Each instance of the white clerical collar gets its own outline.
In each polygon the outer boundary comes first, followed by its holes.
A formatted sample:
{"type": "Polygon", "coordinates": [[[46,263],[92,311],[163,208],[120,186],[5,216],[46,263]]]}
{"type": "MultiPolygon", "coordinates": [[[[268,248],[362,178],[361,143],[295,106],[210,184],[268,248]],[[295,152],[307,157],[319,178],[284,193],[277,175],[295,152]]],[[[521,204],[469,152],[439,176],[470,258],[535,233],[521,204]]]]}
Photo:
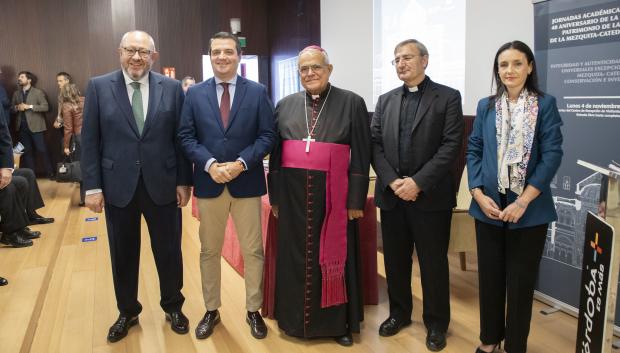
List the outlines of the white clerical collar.
{"type": "Polygon", "coordinates": [[[133,82],[138,82],[142,85],[148,85],[150,72],[149,72],[140,79],[138,80],[137,81],[132,79],[127,72],[124,69],[122,70],[126,85],[130,85],[133,82]]]}
{"type": "Polygon", "coordinates": [[[319,98],[321,96],[319,95],[311,95],[312,99],[315,100],[319,98]]]}
{"type": "Polygon", "coordinates": [[[411,92],[417,92],[419,90],[418,86],[414,86],[412,87],[407,87],[410,93],[411,92]]]}
{"type": "Polygon", "coordinates": [[[236,85],[236,80],[237,82],[238,75],[235,75],[232,79],[225,81],[220,79],[216,76],[214,76],[215,84],[217,85],[223,82],[226,82],[232,85],[236,85]]]}

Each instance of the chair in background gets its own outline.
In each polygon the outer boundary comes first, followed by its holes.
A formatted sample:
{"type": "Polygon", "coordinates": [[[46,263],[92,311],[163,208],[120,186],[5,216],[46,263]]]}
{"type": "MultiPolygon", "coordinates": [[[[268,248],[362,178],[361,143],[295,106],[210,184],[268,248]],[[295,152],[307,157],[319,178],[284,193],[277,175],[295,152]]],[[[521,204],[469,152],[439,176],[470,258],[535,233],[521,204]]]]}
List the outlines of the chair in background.
{"type": "Polygon", "coordinates": [[[466,271],[466,252],[471,251],[476,251],[475,231],[473,218],[467,213],[471,200],[471,196],[469,193],[468,187],[465,156],[469,137],[473,129],[473,124],[475,117],[466,115],[464,118],[464,130],[460,152],[453,167],[454,184],[457,191],[457,205],[453,213],[451,228],[451,237],[448,251],[459,252],[461,270],[466,271]]]}

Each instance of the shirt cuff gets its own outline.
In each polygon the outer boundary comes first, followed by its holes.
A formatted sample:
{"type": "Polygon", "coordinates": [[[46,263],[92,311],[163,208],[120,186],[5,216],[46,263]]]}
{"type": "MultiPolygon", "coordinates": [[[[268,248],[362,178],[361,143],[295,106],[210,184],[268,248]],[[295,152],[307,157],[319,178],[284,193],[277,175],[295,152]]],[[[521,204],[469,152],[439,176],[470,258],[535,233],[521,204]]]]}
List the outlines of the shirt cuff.
{"type": "Polygon", "coordinates": [[[238,161],[241,161],[244,167],[244,170],[248,170],[247,164],[246,164],[245,160],[241,157],[237,158],[238,161]]]}
{"type": "Polygon", "coordinates": [[[207,162],[204,169],[206,173],[207,172],[208,174],[210,166],[215,162],[217,162],[218,161],[214,158],[210,158],[207,162]]]}
{"type": "Polygon", "coordinates": [[[85,194],[86,196],[95,194],[100,193],[102,193],[102,189],[93,189],[85,191],[85,194]]]}

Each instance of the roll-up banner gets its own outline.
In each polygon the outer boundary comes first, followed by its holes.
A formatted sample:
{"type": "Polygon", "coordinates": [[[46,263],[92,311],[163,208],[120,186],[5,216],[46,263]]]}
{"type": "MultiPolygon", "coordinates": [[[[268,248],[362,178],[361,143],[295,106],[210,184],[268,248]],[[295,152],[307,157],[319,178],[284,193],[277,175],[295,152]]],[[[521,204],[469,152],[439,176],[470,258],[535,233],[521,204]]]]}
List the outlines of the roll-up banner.
{"type": "Polygon", "coordinates": [[[537,292],[546,298],[550,298],[565,307],[576,309],[579,305],[581,269],[584,253],[584,239],[587,212],[600,213],[601,175],[577,165],[577,160],[585,160],[597,165],[606,167],[620,161],[620,1],[570,0],[550,0],[534,3],[535,29],[535,53],[541,88],[549,94],[555,96],[564,124],[562,131],[564,138],[563,147],[564,155],[561,167],[551,183],[558,220],[550,225],[540,269],[537,292]]]}

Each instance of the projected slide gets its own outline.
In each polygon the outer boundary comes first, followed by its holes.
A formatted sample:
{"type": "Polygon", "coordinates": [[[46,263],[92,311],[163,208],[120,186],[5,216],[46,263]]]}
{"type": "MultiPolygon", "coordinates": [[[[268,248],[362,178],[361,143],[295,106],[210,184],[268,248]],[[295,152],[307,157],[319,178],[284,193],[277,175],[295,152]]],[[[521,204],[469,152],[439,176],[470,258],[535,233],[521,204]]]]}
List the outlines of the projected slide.
{"type": "Polygon", "coordinates": [[[425,44],[429,52],[429,64],[426,72],[435,82],[449,86],[459,90],[464,98],[465,76],[465,0],[373,0],[373,38],[373,101],[377,102],[378,96],[402,84],[395,74],[395,69],[391,63],[395,45],[405,39],[414,38],[425,44]]]}

